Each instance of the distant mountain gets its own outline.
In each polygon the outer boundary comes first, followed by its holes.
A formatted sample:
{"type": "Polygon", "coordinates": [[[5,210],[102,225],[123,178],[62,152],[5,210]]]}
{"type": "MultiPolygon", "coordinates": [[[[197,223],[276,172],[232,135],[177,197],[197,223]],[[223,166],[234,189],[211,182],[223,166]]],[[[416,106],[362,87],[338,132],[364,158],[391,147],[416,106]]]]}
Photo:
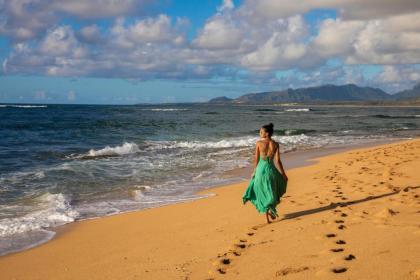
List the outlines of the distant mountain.
{"type": "Polygon", "coordinates": [[[411,89],[405,90],[397,93],[392,96],[395,100],[400,100],[415,99],[419,99],[420,97],[420,83],[419,83],[416,85],[411,89]]]}
{"type": "Polygon", "coordinates": [[[332,103],[339,102],[388,102],[404,100],[409,98],[420,97],[420,84],[416,85],[413,89],[400,92],[394,95],[391,95],[378,88],[366,87],[360,87],[354,84],[338,85],[331,85],[329,84],[316,87],[312,87],[295,89],[288,89],[280,91],[276,91],[245,94],[235,99],[231,99],[226,97],[220,97],[212,99],[208,102],[213,103],[249,104],[262,104],[288,102],[289,103],[311,103],[328,102],[332,103]]]}
{"type": "Polygon", "coordinates": [[[211,103],[226,103],[231,101],[234,100],[225,96],[220,97],[214,98],[209,101],[211,103]]]}

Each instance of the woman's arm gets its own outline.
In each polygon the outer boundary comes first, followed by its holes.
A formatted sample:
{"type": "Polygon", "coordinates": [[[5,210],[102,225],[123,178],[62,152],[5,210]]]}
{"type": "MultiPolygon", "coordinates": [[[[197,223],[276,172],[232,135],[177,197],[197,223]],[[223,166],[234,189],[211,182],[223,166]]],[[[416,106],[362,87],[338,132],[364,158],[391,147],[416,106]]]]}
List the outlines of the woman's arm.
{"type": "Polygon", "coordinates": [[[256,146],[254,157],[254,170],[252,174],[253,177],[255,175],[255,171],[259,161],[259,146],[257,141],[256,146]]]}
{"type": "Polygon", "coordinates": [[[277,151],[276,155],[278,160],[278,164],[280,168],[281,173],[283,177],[287,182],[288,180],[288,178],[282,164],[282,162],[280,158],[280,151],[278,143],[277,145],[277,151]]]}
{"type": "Polygon", "coordinates": [[[258,166],[259,158],[259,146],[257,141],[256,146],[254,157],[254,166],[256,169],[257,164],[258,166]]]}

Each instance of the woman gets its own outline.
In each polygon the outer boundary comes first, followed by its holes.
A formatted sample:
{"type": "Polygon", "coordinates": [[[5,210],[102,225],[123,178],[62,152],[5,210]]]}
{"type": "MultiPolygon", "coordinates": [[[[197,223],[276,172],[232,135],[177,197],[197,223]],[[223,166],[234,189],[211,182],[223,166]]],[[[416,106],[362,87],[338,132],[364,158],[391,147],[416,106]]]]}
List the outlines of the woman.
{"type": "Polygon", "coordinates": [[[270,138],[273,134],[273,124],[271,123],[268,125],[263,125],[259,132],[261,139],[257,141],[256,146],[254,162],[255,168],[250,182],[243,196],[243,203],[245,204],[248,200],[252,202],[260,213],[266,213],[267,223],[270,223],[269,216],[274,220],[278,215],[276,209],[277,204],[280,202],[280,197],[285,193],[288,179],[284,170],[280,157],[279,144],[270,138]]]}

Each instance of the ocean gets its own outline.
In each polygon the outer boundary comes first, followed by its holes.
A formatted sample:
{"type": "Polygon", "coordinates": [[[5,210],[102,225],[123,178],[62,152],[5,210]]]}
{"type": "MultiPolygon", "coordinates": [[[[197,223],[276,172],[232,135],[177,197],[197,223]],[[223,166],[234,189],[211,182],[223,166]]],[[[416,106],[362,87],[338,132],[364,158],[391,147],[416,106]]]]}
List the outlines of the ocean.
{"type": "Polygon", "coordinates": [[[407,139],[420,136],[420,108],[398,107],[298,106],[230,106],[199,104],[109,106],[89,105],[22,105],[2,104],[0,108],[0,255],[25,249],[49,240],[54,236],[54,227],[75,221],[203,198],[195,192],[213,186],[245,179],[240,177],[225,176],[226,172],[250,165],[259,129],[262,125],[272,122],[275,127],[274,139],[280,142],[282,153],[336,146],[360,144],[386,140],[407,139]]]}

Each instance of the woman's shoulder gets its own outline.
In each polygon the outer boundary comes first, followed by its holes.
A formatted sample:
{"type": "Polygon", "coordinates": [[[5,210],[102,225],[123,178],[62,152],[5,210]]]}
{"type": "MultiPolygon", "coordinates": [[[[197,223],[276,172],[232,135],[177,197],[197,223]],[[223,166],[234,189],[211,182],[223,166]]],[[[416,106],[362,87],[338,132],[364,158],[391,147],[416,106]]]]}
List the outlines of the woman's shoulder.
{"type": "Polygon", "coordinates": [[[271,138],[271,142],[274,143],[272,144],[278,147],[279,145],[279,143],[272,139],[271,138]]]}

